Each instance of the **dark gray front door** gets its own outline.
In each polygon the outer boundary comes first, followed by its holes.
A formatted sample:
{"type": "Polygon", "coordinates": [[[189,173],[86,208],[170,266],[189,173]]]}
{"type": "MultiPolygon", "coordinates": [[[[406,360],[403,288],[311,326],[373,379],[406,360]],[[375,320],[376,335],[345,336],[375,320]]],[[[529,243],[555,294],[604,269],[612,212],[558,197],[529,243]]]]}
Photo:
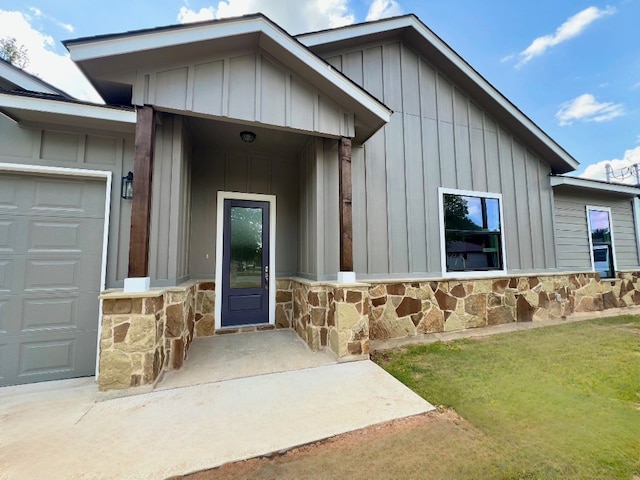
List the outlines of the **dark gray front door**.
{"type": "Polygon", "coordinates": [[[93,375],[95,370],[104,219],[105,181],[0,173],[0,386],[93,375]]]}
{"type": "Polygon", "coordinates": [[[222,310],[221,321],[222,327],[262,324],[269,322],[268,270],[269,266],[269,202],[227,199],[224,202],[222,288],[222,310]]]}

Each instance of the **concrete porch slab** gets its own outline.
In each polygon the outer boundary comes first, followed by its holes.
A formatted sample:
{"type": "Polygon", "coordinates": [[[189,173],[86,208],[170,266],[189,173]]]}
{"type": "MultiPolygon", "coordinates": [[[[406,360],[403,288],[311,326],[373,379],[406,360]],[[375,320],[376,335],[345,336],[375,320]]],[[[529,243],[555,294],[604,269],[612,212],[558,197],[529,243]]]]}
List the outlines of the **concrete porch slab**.
{"type": "Polygon", "coordinates": [[[158,479],[214,467],[226,463],[283,450],[382,422],[429,411],[432,406],[369,360],[351,363],[335,364],[159,391],[95,403],[96,386],[90,378],[0,389],[0,479],[6,479],[112,479],[158,479]]]}
{"type": "Polygon", "coordinates": [[[155,386],[155,390],[161,390],[227,380],[315,367],[337,363],[336,358],[327,352],[313,352],[303,340],[292,330],[284,329],[280,330],[221,335],[205,338],[194,338],[188,354],[188,358],[180,370],[165,372],[160,382],[155,386]]]}

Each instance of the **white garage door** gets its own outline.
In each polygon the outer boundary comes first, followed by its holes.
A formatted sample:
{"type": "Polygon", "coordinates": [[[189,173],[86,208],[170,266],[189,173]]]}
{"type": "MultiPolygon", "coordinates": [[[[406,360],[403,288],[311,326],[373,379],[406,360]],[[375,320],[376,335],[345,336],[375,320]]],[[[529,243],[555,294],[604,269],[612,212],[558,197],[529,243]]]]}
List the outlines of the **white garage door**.
{"type": "Polygon", "coordinates": [[[104,219],[105,181],[69,177],[24,175],[0,172],[0,386],[93,375],[95,367],[104,219]]]}

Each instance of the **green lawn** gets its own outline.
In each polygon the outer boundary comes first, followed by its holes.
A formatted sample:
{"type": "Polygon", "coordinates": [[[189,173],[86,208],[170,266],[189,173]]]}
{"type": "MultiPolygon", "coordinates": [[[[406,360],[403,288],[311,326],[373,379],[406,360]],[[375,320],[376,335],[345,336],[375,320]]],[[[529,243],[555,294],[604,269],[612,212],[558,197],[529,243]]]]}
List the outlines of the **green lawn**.
{"type": "Polygon", "coordinates": [[[451,407],[487,435],[487,444],[493,452],[491,458],[470,459],[460,470],[465,478],[578,479],[640,479],[640,317],[620,316],[476,339],[434,344],[394,351],[375,357],[379,364],[431,403],[451,407]]]}

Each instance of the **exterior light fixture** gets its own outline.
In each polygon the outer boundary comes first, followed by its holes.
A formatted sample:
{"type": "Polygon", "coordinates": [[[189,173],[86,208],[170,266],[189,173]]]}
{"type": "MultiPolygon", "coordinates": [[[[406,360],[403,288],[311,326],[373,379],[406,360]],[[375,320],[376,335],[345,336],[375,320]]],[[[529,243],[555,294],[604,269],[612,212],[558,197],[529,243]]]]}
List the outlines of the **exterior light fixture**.
{"type": "Polygon", "coordinates": [[[129,200],[133,198],[133,172],[129,171],[126,176],[122,177],[121,184],[121,198],[129,200]]]}
{"type": "Polygon", "coordinates": [[[247,143],[251,143],[255,140],[256,136],[256,134],[250,131],[242,131],[241,133],[240,131],[240,136],[243,142],[247,143]]]}

